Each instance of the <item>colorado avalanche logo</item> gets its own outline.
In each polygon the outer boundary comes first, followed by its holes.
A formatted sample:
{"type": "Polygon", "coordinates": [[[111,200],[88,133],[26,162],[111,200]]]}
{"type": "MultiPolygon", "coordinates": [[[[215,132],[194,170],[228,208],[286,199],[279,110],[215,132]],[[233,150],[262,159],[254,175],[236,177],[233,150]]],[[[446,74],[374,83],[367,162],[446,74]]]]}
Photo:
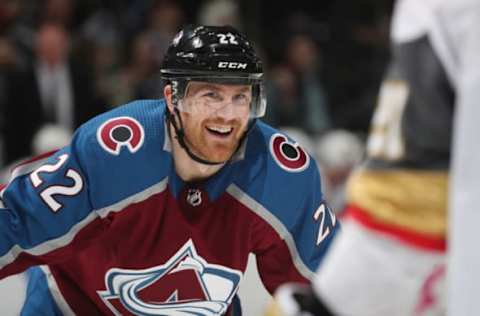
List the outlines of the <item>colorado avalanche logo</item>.
{"type": "Polygon", "coordinates": [[[163,265],[141,270],[134,270],[115,268],[110,269],[105,276],[105,282],[106,290],[96,292],[115,315],[133,314],[138,315],[173,315],[177,316],[206,315],[220,315],[224,314],[237,290],[242,276],[241,272],[222,266],[208,263],[201,257],[197,253],[193,243],[190,239],[176,254],[163,265]]]}
{"type": "Polygon", "coordinates": [[[97,131],[97,139],[101,146],[108,152],[117,156],[123,146],[127,147],[131,153],[135,153],[142,145],[144,141],[144,130],[142,125],[136,120],[130,117],[123,116],[125,117],[118,117],[110,119],[101,125],[97,131]]]}
{"type": "Polygon", "coordinates": [[[299,172],[304,170],[308,167],[310,159],[309,155],[303,150],[298,143],[292,143],[288,141],[287,137],[281,134],[277,133],[272,135],[270,139],[270,150],[274,159],[281,168],[287,171],[292,172],[299,172]]]}

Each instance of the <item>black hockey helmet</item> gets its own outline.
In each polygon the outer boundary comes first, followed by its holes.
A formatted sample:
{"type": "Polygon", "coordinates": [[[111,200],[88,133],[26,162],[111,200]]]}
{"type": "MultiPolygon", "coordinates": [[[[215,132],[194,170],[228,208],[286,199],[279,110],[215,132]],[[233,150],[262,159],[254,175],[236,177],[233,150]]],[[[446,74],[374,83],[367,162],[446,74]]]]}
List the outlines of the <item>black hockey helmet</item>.
{"type": "Polygon", "coordinates": [[[229,84],[245,84],[252,85],[252,101],[250,113],[251,118],[256,118],[264,115],[266,106],[266,100],[263,82],[263,71],[262,64],[251,44],[244,35],[231,26],[197,26],[189,25],[180,31],[174,38],[166,53],[160,70],[162,78],[173,86],[173,102],[176,107],[179,99],[184,98],[188,81],[199,81],[229,84]]]}

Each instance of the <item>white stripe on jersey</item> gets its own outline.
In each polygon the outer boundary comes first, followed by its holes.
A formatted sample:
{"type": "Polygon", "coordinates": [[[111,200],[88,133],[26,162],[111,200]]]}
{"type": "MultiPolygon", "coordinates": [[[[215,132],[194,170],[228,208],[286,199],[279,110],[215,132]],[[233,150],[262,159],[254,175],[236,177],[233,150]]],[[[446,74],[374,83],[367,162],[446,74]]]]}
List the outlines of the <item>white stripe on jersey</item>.
{"type": "Polygon", "coordinates": [[[152,196],[165,190],[168,179],[167,177],[158,183],[134,195],[128,197],[116,203],[98,210],[94,210],[81,221],[76,224],[65,234],[57,238],[49,240],[29,249],[24,249],[18,245],[14,245],[7,253],[0,258],[0,269],[13,262],[17,258],[20,253],[24,252],[36,256],[40,256],[59,248],[63,247],[69,244],[82,229],[98,218],[104,218],[111,212],[119,212],[126,208],[129,204],[137,203],[145,200],[152,196]]]}
{"type": "Polygon", "coordinates": [[[143,201],[156,194],[163,192],[167,188],[168,176],[162,180],[162,181],[136,194],[132,195],[127,198],[109,206],[94,211],[102,218],[105,218],[109,213],[114,212],[119,212],[126,208],[129,205],[143,201]]]}
{"type": "Polygon", "coordinates": [[[14,179],[23,175],[28,174],[35,170],[46,162],[51,156],[47,156],[47,157],[27,163],[19,165],[13,170],[9,180],[9,183],[13,181],[14,179]]]}
{"type": "Polygon", "coordinates": [[[268,223],[279,234],[280,238],[284,239],[290,253],[293,262],[298,271],[306,278],[310,279],[314,276],[314,272],[309,269],[302,260],[299,254],[292,235],[279,219],[277,218],[263,206],[234,184],[231,184],[226,191],[239,201],[242,204],[255,213],[268,223]]]}
{"type": "Polygon", "coordinates": [[[61,293],[53,275],[52,275],[51,271],[48,266],[44,265],[39,266],[45,275],[49,290],[57,306],[60,310],[64,316],[75,316],[75,314],[68,304],[65,299],[61,293]]]}
{"type": "Polygon", "coordinates": [[[48,240],[32,248],[28,249],[24,249],[18,245],[14,245],[7,253],[0,258],[0,269],[7,265],[13,262],[17,258],[20,253],[25,252],[35,256],[39,256],[47,253],[61,247],[68,245],[72,241],[79,231],[95,220],[99,216],[95,212],[91,212],[86,218],[79,222],[75,225],[65,234],[60,237],[54,239],[48,240]]]}

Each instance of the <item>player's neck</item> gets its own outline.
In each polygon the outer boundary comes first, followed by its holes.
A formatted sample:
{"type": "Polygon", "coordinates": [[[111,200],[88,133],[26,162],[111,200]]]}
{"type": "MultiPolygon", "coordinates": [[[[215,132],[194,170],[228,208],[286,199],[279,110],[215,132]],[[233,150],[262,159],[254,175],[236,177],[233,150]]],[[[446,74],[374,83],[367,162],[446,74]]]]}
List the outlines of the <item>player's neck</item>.
{"type": "Polygon", "coordinates": [[[170,125],[170,139],[172,146],[172,152],[175,168],[177,174],[182,180],[187,181],[196,181],[201,180],[207,178],[211,176],[220,170],[225,164],[215,165],[209,165],[201,163],[194,161],[180,145],[176,139],[174,138],[175,132],[170,125]]]}

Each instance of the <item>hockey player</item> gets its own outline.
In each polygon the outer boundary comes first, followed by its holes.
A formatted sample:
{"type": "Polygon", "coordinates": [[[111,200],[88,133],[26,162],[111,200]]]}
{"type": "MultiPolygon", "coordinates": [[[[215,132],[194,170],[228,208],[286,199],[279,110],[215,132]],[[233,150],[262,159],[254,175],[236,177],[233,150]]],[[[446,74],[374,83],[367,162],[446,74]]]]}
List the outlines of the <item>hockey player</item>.
{"type": "Polygon", "coordinates": [[[309,311],[313,315],[326,315],[324,309],[335,315],[375,316],[446,315],[446,303],[450,303],[449,314],[455,316],[480,315],[478,299],[479,279],[474,277],[480,261],[478,253],[472,243],[478,230],[478,161],[473,157],[478,157],[478,95],[480,43],[478,34],[480,3],[475,0],[454,1],[442,0],[398,0],[392,20],[392,66],[380,90],[379,104],[373,119],[371,133],[368,143],[368,160],[351,176],[348,186],[348,204],[341,233],[337,237],[313,281],[313,288],[286,286],[277,292],[277,302],[284,315],[300,315],[302,311],[309,311]],[[447,204],[453,116],[457,108],[460,115],[454,124],[460,131],[455,145],[460,153],[454,166],[452,223],[447,224],[447,204]],[[446,259],[447,225],[453,233],[452,245],[451,278],[446,282],[446,259]],[[450,297],[446,297],[446,286],[451,283],[450,297]]]}
{"type": "Polygon", "coordinates": [[[77,130],[70,145],[50,155],[38,158],[15,169],[9,183],[1,192],[0,211],[0,276],[4,277],[32,267],[26,302],[21,315],[241,315],[236,294],[250,253],[256,254],[259,272],[266,288],[273,293],[280,284],[287,282],[306,282],[313,275],[339,225],[323,200],[316,164],[300,145],[257,119],[266,112],[262,65],[247,39],[232,27],[189,26],[178,33],[169,47],[160,72],[165,81],[164,100],[144,100],[132,102],[92,119],[77,130]]]}

